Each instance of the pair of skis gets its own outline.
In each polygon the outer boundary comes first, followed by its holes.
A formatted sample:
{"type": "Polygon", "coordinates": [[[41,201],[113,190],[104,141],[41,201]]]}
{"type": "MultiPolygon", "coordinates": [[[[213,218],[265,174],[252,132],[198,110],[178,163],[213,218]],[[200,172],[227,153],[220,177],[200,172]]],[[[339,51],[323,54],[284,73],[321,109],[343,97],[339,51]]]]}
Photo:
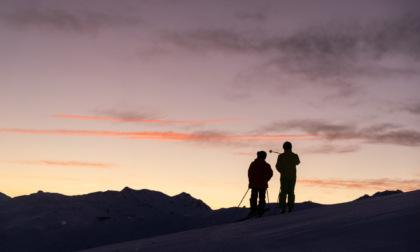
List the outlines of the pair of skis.
{"type": "MultiPolygon", "coordinates": [[[[240,219],[234,222],[240,222],[253,218],[262,218],[263,214],[254,213],[254,214],[249,215],[244,218],[240,219]]],[[[266,208],[264,212],[270,211],[270,208],[266,208]]]]}
{"type": "MultiPolygon", "coordinates": [[[[268,208],[265,209],[264,213],[260,215],[256,213],[251,215],[249,215],[244,218],[240,219],[234,222],[239,222],[247,220],[254,217],[259,217],[260,219],[265,212],[270,210],[269,206],[268,208]]],[[[243,200],[247,194],[250,188],[249,187],[243,197],[238,206],[234,212],[234,213],[231,219],[233,219],[243,200]]],[[[268,203],[269,205],[269,200],[268,189],[266,192],[267,194],[268,203]]],[[[270,149],[270,153],[272,152],[270,149]]]]}

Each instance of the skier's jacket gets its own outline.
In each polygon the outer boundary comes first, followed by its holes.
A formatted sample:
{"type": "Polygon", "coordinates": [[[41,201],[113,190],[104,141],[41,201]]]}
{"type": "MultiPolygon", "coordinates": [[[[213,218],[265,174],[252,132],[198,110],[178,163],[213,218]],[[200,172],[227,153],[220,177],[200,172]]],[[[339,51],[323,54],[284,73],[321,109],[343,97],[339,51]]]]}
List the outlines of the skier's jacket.
{"type": "Polygon", "coordinates": [[[270,164],[269,164],[262,158],[257,158],[251,163],[248,171],[249,185],[250,188],[260,189],[264,189],[268,188],[268,182],[271,178],[273,175],[273,171],[271,168],[270,164]]]}
{"type": "Polygon", "coordinates": [[[280,172],[281,176],[281,178],[288,179],[296,179],[296,165],[300,164],[300,161],[298,155],[294,153],[290,150],[285,150],[284,153],[280,154],[278,157],[276,165],[276,169],[280,172]]]}

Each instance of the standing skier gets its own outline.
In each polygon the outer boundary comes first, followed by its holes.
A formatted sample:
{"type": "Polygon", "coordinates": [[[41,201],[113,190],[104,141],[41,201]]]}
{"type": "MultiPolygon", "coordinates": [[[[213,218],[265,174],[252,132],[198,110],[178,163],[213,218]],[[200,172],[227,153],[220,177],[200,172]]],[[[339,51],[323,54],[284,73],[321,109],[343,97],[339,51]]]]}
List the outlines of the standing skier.
{"type": "Polygon", "coordinates": [[[280,172],[281,176],[280,180],[281,184],[281,191],[279,197],[279,202],[280,212],[282,215],[285,211],[286,203],[286,196],[288,196],[288,204],[287,202],[288,211],[291,212],[294,207],[295,199],[294,189],[296,182],[296,165],[300,164],[300,161],[298,155],[292,152],[292,144],[289,142],[285,142],[283,145],[284,153],[280,154],[277,161],[276,165],[276,169],[280,172]]]}
{"type": "Polygon", "coordinates": [[[265,161],[267,154],[263,151],[259,151],[257,154],[257,158],[251,163],[248,172],[249,184],[249,188],[251,188],[251,196],[250,201],[251,211],[249,214],[249,216],[257,214],[257,212],[260,217],[265,211],[265,203],[266,205],[265,198],[266,190],[268,187],[268,182],[271,178],[273,176],[273,172],[270,165],[265,161]],[[257,206],[257,198],[259,198],[259,203],[257,206]]]}

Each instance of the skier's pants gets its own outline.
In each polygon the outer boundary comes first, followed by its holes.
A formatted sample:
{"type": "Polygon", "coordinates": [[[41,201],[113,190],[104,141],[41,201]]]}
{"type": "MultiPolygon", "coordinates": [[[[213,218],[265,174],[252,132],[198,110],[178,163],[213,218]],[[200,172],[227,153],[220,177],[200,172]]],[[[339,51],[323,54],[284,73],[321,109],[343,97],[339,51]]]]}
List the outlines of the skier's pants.
{"type": "Polygon", "coordinates": [[[251,212],[264,212],[266,203],[265,200],[266,189],[264,189],[252,188],[251,193],[250,203],[251,207],[251,212]],[[257,204],[257,198],[259,198],[259,203],[257,207],[257,204]]]}
{"type": "Polygon", "coordinates": [[[294,179],[281,178],[280,180],[281,184],[281,191],[279,197],[279,207],[283,210],[286,206],[286,196],[288,197],[288,201],[287,205],[289,209],[294,209],[295,197],[294,191],[296,182],[296,178],[294,179]]]}

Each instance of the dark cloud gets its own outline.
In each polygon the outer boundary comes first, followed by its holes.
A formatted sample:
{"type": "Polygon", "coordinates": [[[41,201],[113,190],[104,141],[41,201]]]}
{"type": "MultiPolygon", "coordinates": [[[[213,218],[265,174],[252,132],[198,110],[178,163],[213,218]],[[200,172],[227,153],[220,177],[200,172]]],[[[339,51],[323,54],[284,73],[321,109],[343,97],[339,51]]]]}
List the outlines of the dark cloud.
{"type": "Polygon", "coordinates": [[[361,149],[361,147],[357,145],[339,146],[331,144],[323,144],[325,145],[320,145],[313,148],[310,148],[306,150],[307,152],[314,153],[339,153],[346,153],[355,152],[361,149]]]}
{"type": "Polygon", "coordinates": [[[300,130],[312,135],[322,136],[327,139],[331,140],[339,138],[352,138],[356,137],[355,130],[356,132],[356,125],[348,124],[339,124],[327,123],[320,120],[293,120],[291,121],[274,123],[270,125],[263,128],[262,129],[263,132],[280,132],[290,130],[300,130]]]}
{"type": "Polygon", "coordinates": [[[258,39],[252,39],[247,36],[236,31],[225,29],[211,29],[209,30],[199,30],[182,33],[172,33],[164,35],[164,39],[169,42],[186,49],[199,52],[214,51],[219,51],[233,53],[242,53],[261,52],[267,49],[261,43],[258,39]]]}
{"type": "Polygon", "coordinates": [[[114,118],[118,118],[130,120],[135,119],[161,119],[161,117],[160,113],[155,110],[148,108],[142,108],[135,110],[127,110],[121,109],[115,108],[117,109],[96,109],[92,111],[95,115],[114,118]]]}
{"type": "Polygon", "coordinates": [[[278,66],[291,72],[306,76],[310,78],[324,78],[349,77],[364,75],[374,75],[389,74],[391,69],[395,74],[401,72],[405,74],[412,72],[420,73],[418,66],[411,69],[403,69],[384,66],[381,61],[390,56],[402,56],[408,60],[417,62],[420,58],[420,17],[412,16],[407,16],[399,19],[395,19],[384,21],[375,21],[365,24],[359,23],[349,24],[331,23],[324,26],[304,30],[294,35],[279,42],[278,45],[283,53],[275,62],[278,66]]]}
{"type": "Polygon", "coordinates": [[[15,28],[23,29],[24,28],[40,28],[48,30],[56,30],[66,32],[89,33],[96,32],[104,28],[108,28],[130,26],[142,24],[143,20],[137,17],[128,17],[120,15],[94,11],[74,12],[62,9],[21,9],[19,10],[13,10],[6,12],[0,12],[0,24],[15,28]]]}
{"type": "Polygon", "coordinates": [[[225,28],[199,29],[187,32],[166,34],[164,40],[189,51],[202,53],[211,52],[219,52],[235,55],[240,54],[260,58],[259,64],[249,69],[243,69],[237,76],[236,80],[237,86],[246,89],[263,89],[280,91],[287,85],[296,87],[307,86],[308,82],[312,86],[332,89],[335,95],[346,97],[360,92],[361,87],[353,80],[360,77],[385,78],[396,76],[420,75],[420,16],[412,15],[406,15],[385,20],[361,21],[349,21],[335,20],[322,24],[317,24],[291,32],[286,35],[280,32],[276,34],[253,30],[229,29],[225,28]],[[390,65],[390,59],[398,58],[400,62],[392,60],[390,65]]]}
{"type": "Polygon", "coordinates": [[[207,50],[219,50],[232,53],[251,53],[274,52],[280,55],[279,59],[293,59],[303,62],[314,61],[329,65],[344,61],[352,61],[362,58],[379,59],[390,53],[400,53],[416,60],[420,60],[420,17],[409,15],[400,18],[396,18],[384,21],[374,21],[367,23],[332,21],[323,25],[314,26],[298,31],[287,37],[280,35],[269,36],[246,31],[223,29],[215,29],[199,30],[182,33],[174,33],[167,36],[171,41],[188,49],[207,50]]]}
{"type": "Polygon", "coordinates": [[[419,131],[409,130],[393,130],[395,131],[385,132],[381,132],[374,134],[369,135],[365,137],[367,142],[374,143],[383,143],[399,145],[412,146],[419,146],[420,144],[420,133],[419,131]]]}
{"type": "Polygon", "coordinates": [[[360,140],[367,143],[378,144],[388,144],[408,146],[420,146],[420,131],[406,129],[399,125],[395,124],[380,124],[372,126],[360,126],[356,124],[333,123],[329,123],[319,120],[293,120],[291,121],[274,123],[261,129],[262,132],[281,132],[293,130],[294,131],[302,131],[309,134],[325,138],[325,140],[360,140]]]}
{"type": "Polygon", "coordinates": [[[416,102],[412,102],[403,107],[402,109],[406,111],[415,115],[420,115],[420,101],[414,101],[416,102]]]}

